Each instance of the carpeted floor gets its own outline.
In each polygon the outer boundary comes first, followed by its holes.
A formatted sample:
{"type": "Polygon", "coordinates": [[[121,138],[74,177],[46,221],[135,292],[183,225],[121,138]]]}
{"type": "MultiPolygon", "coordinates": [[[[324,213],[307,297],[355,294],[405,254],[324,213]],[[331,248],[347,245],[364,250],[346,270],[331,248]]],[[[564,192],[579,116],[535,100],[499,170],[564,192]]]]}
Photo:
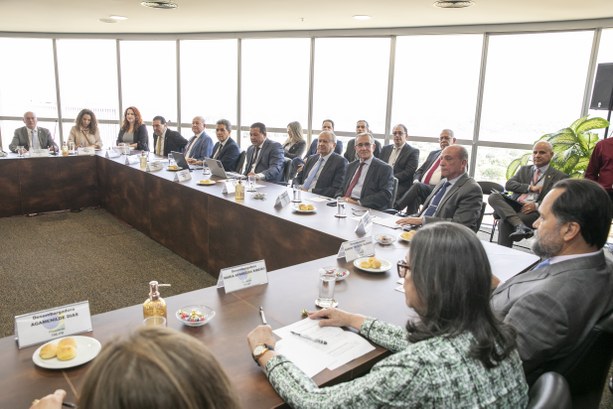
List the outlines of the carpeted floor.
{"type": "Polygon", "coordinates": [[[87,209],[79,213],[64,212],[45,214],[33,217],[18,216],[0,219],[0,306],[0,337],[14,334],[14,315],[55,307],[78,301],[89,300],[91,313],[95,314],[141,303],[148,297],[148,281],[156,280],[173,286],[160,289],[162,296],[166,297],[213,285],[217,282],[213,277],[126,224],[118,220],[102,209],[87,209]]]}

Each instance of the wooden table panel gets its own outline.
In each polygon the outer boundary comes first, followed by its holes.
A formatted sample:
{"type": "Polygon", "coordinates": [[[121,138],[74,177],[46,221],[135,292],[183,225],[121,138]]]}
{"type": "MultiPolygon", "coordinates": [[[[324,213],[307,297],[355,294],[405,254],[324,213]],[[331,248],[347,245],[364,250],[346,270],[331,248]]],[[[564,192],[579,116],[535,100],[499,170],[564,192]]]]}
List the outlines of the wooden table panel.
{"type": "Polygon", "coordinates": [[[22,214],[21,205],[21,193],[19,179],[19,161],[23,159],[15,159],[13,160],[5,158],[0,160],[0,188],[2,191],[0,194],[0,217],[5,217],[22,214]]]}

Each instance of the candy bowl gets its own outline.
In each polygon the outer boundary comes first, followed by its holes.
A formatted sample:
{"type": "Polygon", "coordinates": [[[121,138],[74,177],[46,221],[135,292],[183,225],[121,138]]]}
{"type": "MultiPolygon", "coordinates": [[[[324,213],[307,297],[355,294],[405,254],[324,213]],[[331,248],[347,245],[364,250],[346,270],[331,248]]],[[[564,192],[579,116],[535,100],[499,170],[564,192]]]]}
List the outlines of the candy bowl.
{"type": "Polygon", "coordinates": [[[196,305],[191,305],[180,308],[176,313],[176,318],[180,321],[185,325],[192,327],[197,327],[202,326],[208,323],[215,315],[215,311],[208,306],[196,305]]]}

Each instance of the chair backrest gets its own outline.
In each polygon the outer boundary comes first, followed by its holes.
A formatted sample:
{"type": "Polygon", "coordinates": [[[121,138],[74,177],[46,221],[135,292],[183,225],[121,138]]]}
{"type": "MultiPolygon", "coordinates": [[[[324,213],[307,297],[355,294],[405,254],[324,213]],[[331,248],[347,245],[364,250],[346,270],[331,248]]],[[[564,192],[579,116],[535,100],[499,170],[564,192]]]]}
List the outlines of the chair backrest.
{"type": "Polygon", "coordinates": [[[484,195],[488,195],[492,193],[494,191],[502,192],[504,191],[504,187],[498,183],[489,181],[477,181],[477,183],[481,188],[483,192],[484,195]]]}
{"type": "Polygon", "coordinates": [[[530,388],[529,393],[529,401],[526,409],[572,409],[572,402],[568,384],[563,376],[555,372],[547,372],[542,374],[530,388]]]}
{"type": "Polygon", "coordinates": [[[388,203],[388,208],[392,209],[394,206],[396,200],[398,189],[399,182],[398,178],[394,177],[393,178],[393,182],[392,193],[389,204],[388,203]]]}
{"type": "Polygon", "coordinates": [[[281,182],[285,184],[289,182],[290,177],[292,160],[289,158],[285,157],[284,160],[283,173],[281,182]]]}
{"type": "Polygon", "coordinates": [[[487,204],[485,201],[483,201],[481,207],[481,209],[479,217],[477,222],[476,229],[475,231],[478,232],[482,223],[484,216],[487,204]]]}
{"type": "Polygon", "coordinates": [[[243,169],[246,155],[246,151],[241,151],[238,158],[237,163],[237,165],[235,171],[238,173],[243,173],[243,169]]]}

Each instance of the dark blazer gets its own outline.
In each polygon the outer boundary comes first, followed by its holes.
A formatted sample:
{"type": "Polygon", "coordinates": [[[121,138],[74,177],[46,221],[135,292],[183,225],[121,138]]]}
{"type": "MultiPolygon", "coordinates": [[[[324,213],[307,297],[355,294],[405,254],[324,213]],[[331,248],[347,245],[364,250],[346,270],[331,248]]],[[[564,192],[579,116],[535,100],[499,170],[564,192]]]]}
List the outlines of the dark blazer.
{"type": "MultiPolygon", "coordinates": [[[[335,197],[336,192],[340,189],[343,183],[348,162],[345,158],[334,152],[333,152],[324,164],[316,183],[312,188],[312,192],[321,195],[329,197],[335,197]]],[[[311,170],[320,159],[320,154],[309,156],[301,172],[296,176],[296,183],[303,185],[311,170]]]]}
{"type": "MultiPolygon", "coordinates": [[[[165,136],[164,145],[163,156],[167,156],[171,152],[182,152],[187,144],[188,141],[178,132],[170,129],[166,129],[165,136]]],[[[153,139],[153,151],[155,151],[155,147],[157,143],[158,136],[154,132],[153,139]]]]}
{"type": "Polygon", "coordinates": [[[414,180],[421,182],[423,177],[425,173],[439,156],[442,150],[440,149],[439,149],[434,151],[430,152],[424,163],[415,171],[414,176],[414,180]]]}
{"type": "MultiPolygon", "coordinates": [[[[483,194],[480,186],[468,174],[464,173],[449,189],[438,206],[433,216],[425,216],[424,220],[424,224],[440,221],[450,221],[465,225],[476,232],[477,230],[477,224],[481,213],[483,194]]],[[[434,196],[443,185],[448,181],[445,177],[436,186],[424,203],[420,216],[424,213],[434,196]]]]}
{"type": "MultiPolygon", "coordinates": [[[[505,189],[513,192],[513,198],[516,199],[523,193],[527,193],[533,176],[533,165],[528,165],[526,166],[522,166],[513,177],[506,182],[505,189]]],[[[543,183],[543,187],[537,198],[537,203],[540,204],[542,200],[551,189],[556,182],[569,177],[569,176],[554,168],[550,164],[544,175],[543,183]]]]}
{"type": "MultiPolygon", "coordinates": [[[[213,142],[210,136],[204,131],[202,133],[194,143],[194,145],[191,150],[190,158],[202,161],[206,157],[210,157],[212,152],[213,146],[213,142]]],[[[188,145],[196,138],[195,134],[188,143],[188,145]]],[[[187,152],[187,145],[186,150],[187,152]]]]}
{"type": "MultiPolygon", "coordinates": [[[[318,138],[315,138],[312,142],[308,151],[306,155],[305,154],[305,159],[312,155],[317,154],[317,150],[318,138]]],[[[340,155],[342,154],[342,152],[343,144],[341,140],[337,139],[336,145],[334,151],[336,153],[340,155]]]]}
{"type": "MultiPolygon", "coordinates": [[[[418,164],[419,156],[420,151],[406,143],[405,143],[400,152],[393,167],[394,176],[399,180],[397,195],[399,199],[411,186],[414,179],[414,174],[418,164]]],[[[392,153],[394,145],[392,144],[382,147],[380,159],[387,164],[392,153]]]]}
{"type": "MultiPolygon", "coordinates": [[[[284,161],[284,152],[282,147],[279,143],[266,138],[263,143],[259,155],[259,159],[256,166],[255,171],[256,174],[263,173],[266,181],[276,182],[281,181],[283,175],[284,161]]],[[[247,165],[245,169],[245,176],[249,173],[252,166],[253,153],[255,148],[252,144],[248,149],[246,155],[247,165]]]]}
{"type": "MultiPolygon", "coordinates": [[[[15,130],[13,139],[9,146],[10,152],[16,152],[18,146],[24,146],[26,150],[30,151],[30,146],[28,132],[27,127],[24,126],[15,130]]],[[[54,141],[48,129],[40,127],[36,127],[37,129],[37,134],[38,138],[41,148],[48,148],[52,147],[57,148],[57,146],[54,141]]]]}
{"type": "MultiPolygon", "coordinates": [[[[143,124],[137,128],[134,133],[134,139],[137,144],[136,150],[149,151],[148,142],[148,134],[147,127],[143,124]]],[[[123,136],[125,132],[124,130],[120,130],[117,139],[116,144],[123,143],[123,136]]]]}
{"type": "Polygon", "coordinates": [[[284,152],[284,156],[291,159],[298,157],[301,157],[305,150],[306,146],[306,141],[303,140],[293,145],[287,151],[284,146],[283,148],[284,152]]]}
{"type": "Polygon", "coordinates": [[[539,369],[544,362],[564,357],[571,353],[585,338],[587,334],[601,317],[613,308],[613,263],[607,261],[602,249],[594,255],[566,260],[533,270],[513,277],[494,290],[491,299],[492,308],[503,318],[504,322],[513,326],[517,331],[518,351],[524,363],[524,368],[527,374],[539,369]]]}
{"type": "MultiPolygon", "coordinates": [[[[344,156],[349,162],[352,162],[358,159],[356,155],[355,146],[355,138],[352,138],[347,144],[347,148],[345,153],[344,156]]],[[[381,153],[381,145],[379,141],[375,139],[375,148],[374,153],[373,153],[376,158],[379,158],[381,153]]]]}
{"type": "MultiPolygon", "coordinates": [[[[217,155],[217,159],[221,161],[223,165],[225,170],[234,172],[235,171],[240,153],[240,150],[237,144],[233,139],[229,137],[226,141],[222,149],[217,155]]],[[[221,143],[217,142],[213,148],[211,155],[214,155],[221,143]]]]}
{"type": "MultiPolygon", "coordinates": [[[[386,163],[378,159],[373,157],[372,161],[365,178],[359,201],[362,206],[380,210],[388,209],[392,195],[393,183],[392,167],[386,163]]],[[[348,165],[342,187],[335,196],[343,196],[355,174],[359,165],[360,161],[356,160],[348,165]]]]}

